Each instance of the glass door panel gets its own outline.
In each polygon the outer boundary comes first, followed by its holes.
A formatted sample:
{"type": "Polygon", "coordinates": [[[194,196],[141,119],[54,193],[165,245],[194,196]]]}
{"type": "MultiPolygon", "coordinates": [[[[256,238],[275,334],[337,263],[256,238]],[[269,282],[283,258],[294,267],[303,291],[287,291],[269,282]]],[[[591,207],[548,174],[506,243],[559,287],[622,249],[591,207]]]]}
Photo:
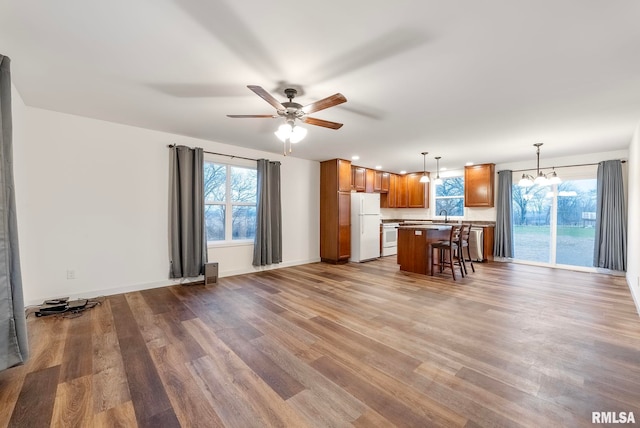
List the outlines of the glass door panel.
{"type": "Polygon", "coordinates": [[[521,187],[514,185],[512,189],[513,201],[514,244],[514,259],[542,263],[592,267],[595,235],[596,205],[597,179],[591,178],[565,181],[556,186],[541,186],[521,187]]]}
{"type": "Polygon", "coordinates": [[[520,260],[549,263],[551,253],[551,209],[552,201],[548,196],[551,187],[534,185],[530,187],[521,187],[515,184],[512,189],[513,201],[514,245],[514,258],[520,260]]]}
{"type": "Polygon", "coordinates": [[[556,263],[560,264],[589,267],[593,266],[593,255],[595,232],[597,180],[592,179],[565,181],[559,185],[557,191],[557,203],[558,207],[557,224],[556,263]]]}

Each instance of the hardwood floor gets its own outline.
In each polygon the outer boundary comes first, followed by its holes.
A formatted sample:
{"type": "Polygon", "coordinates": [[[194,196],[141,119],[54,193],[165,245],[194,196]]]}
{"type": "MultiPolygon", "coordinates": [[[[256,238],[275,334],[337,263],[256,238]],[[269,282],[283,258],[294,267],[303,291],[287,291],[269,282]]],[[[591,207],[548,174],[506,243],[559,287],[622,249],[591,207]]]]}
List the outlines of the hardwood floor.
{"type": "Polygon", "coordinates": [[[49,317],[28,319],[31,357],[27,364],[0,373],[0,426],[25,427],[53,426],[254,427],[354,426],[359,427],[404,426],[422,427],[441,426],[575,427],[591,425],[592,412],[632,412],[640,424],[640,321],[624,278],[503,263],[476,264],[476,272],[454,283],[448,275],[429,277],[399,272],[393,256],[372,262],[346,265],[314,264],[219,279],[217,286],[175,286],[108,297],[103,304],[76,318],[49,317]]]}

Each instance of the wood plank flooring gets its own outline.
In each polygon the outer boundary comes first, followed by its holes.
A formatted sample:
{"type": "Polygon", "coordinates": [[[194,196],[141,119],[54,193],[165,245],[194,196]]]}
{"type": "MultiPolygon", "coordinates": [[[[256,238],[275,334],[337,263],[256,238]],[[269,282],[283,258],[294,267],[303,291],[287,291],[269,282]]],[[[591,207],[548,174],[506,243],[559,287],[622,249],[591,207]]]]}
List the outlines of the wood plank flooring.
{"type": "Polygon", "coordinates": [[[410,427],[592,427],[592,412],[632,412],[640,425],[640,321],[624,278],[504,263],[476,264],[476,272],[454,283],[447,274],[430,277],[399,272],[394,256],[371,262],[338,266],[319,263],[219,279],[217,286],[176,286],[110,296],[101,305],[76,318],[50,317],[28,319],[31,357],[26,365],[0,372],[0,427],[80,426],[89,427],[345,427],[405,426],[410,427]]]}

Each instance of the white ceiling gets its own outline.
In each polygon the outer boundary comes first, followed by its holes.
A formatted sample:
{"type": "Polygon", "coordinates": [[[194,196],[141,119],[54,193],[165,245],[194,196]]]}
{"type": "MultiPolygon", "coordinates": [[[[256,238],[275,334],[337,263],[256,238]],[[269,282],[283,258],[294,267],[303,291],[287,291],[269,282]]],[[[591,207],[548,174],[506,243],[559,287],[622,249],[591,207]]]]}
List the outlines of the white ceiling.
{"type": "Polygon", "coordinates": [[[247,84],[260,85],[284,101],[284,95],[273,92],[281,81],[303,85],[306,95],[295,99],[304,105],[341,91],[348,103],[315,113],[313,117],[345,123],[339,131],[309,125],[307,138],[294,147],[293,156],[317,160],[361,155],[357,164],[370,167],[381,165],[387,171],[422,170],[422,151],[429,151],[429,170],[434,168],[433,156],[442,156],[441,167],[460,168],[466,161],[499,163],[535,159],[534,142],[543,142],[540,159],[627,148],[633,131],[640,120],[640,2],[633,0],[564,0],[560,1],[500,0],[437,1],[431,0],[362,1],[327,0],[313,3],[301,1],[215,0],[31,0],[0,1],[0,53],[12,58],[12,80],[27,105],[278,153],[283,147],[273,134],[280,119],[230,119],[225,114],[271,114],[275,109],[246,88],[247,84]]]}

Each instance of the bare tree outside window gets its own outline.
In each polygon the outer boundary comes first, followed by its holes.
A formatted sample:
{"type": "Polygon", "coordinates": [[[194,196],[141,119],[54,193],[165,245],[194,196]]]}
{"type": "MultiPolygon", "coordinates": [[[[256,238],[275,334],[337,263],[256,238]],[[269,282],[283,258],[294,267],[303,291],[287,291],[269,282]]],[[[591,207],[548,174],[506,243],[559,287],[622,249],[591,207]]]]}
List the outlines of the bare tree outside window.
{"type": "Polygon", "coordinates": [[[205,162],[204,169],[205,209],[205,215],[207,234],[207,241],[242,240],[255,238],[256,218],[257,183],[257,173],[255,168],[235,166],[210,162],[205,162]]]}
{"type": "Polygon", "coordinates": [[[447,216],[464,216],[464,177],[459,176],[457,177],[452,177],[442,178],[443,183],[435,185],[435,214],[439,215],[443,210],[447,212],[447,216]]]}

